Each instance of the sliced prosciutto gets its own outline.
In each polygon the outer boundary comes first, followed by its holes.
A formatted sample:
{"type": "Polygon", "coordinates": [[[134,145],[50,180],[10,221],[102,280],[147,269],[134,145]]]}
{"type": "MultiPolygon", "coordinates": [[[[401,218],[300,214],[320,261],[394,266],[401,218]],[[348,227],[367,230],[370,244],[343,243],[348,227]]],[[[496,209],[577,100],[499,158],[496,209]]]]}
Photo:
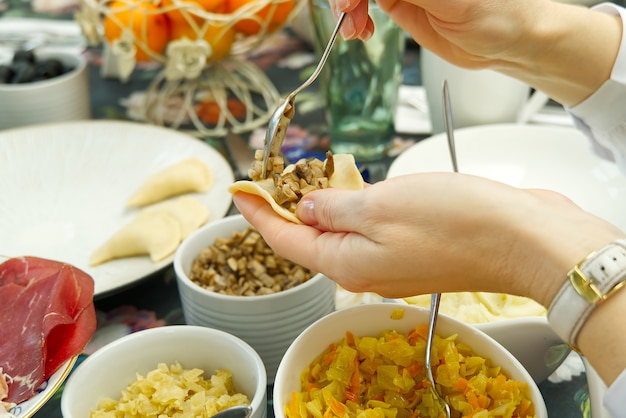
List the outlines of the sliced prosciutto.
{"type": "Polygon", "coordinates": [[[81,352],[95,331],[96,325],[95,309],[93,303],[94,284],[92,278],[82,271],[70,265],[54,261],[33,257],[21,257],[8,260],[0,265],[0,368],[6,379],[8,386],[8,396],[4,401],[18,404],[32,397],[39,386],[69,359],[81,352]]]}

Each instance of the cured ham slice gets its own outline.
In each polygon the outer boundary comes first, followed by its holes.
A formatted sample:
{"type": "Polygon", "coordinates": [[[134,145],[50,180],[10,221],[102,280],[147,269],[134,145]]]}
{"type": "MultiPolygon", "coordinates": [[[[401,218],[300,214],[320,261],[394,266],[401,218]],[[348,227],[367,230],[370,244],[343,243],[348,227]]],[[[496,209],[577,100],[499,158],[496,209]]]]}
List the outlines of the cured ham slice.
{"type": "Polygon", "coordinates": [[[4,401],[18,403],[30,398],[41,384],[69,359],[81,352],[95,331],[96,325],[95,309],[93,303],[94,284],[92,278],[82,271],[70,265],[54,261],[33,257],[22,257],[8,260],[0,265],[0,340],[0,368],[6,379],[8,386],[8,396],[4,401]]]}

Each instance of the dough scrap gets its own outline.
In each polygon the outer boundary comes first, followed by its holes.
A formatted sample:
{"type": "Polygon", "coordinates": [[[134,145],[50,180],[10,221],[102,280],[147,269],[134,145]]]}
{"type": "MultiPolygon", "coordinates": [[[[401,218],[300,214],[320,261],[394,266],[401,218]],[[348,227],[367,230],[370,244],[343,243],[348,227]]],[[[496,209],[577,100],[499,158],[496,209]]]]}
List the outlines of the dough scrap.
{"type": "MultiPolygon", "coordinates": [[[[302,224],[295,214],[278,204],[273,196],[276,189],[273,179],[270,178],[257,181],[243,180],[235,182],[229,187],[229,191],[234,194],[239,191],[259,196],[268,202],[277,214],[290,221],[298,224],[302,224]]],[[[333,155],[334,161],[334,171],[329,180],[329,187],[336,188],[354,190],[360,190],[364,188],[364,182],[360,172],[355,162],[353,155],[349,154],[338,154],[333,155]]],[[[284,171],[288,171],[293,164],[286,167],[284,171]]]]}
{"type": "Polygon", "coordinates": [[[154,263],[161,261],[175,252],[182,238],[181,228],[178,221],[171,215],[163,211],[146,211],[138,214],[133,221],[123,227],[111,236],[102,246],[95,250],[91,257],[90,264],[95,266],[114,259],[148,254],[154,263]]]}
{"type": "Polygon", "coordinates": [[[186,193],[203,193],[208,191],[213,184],[213,176],[208,166],[202,161],[196,158],[187,158],[164,169],[149,176],[127,201],[127,207],[140,207],[161,201],[174,196],[186,193]]]}

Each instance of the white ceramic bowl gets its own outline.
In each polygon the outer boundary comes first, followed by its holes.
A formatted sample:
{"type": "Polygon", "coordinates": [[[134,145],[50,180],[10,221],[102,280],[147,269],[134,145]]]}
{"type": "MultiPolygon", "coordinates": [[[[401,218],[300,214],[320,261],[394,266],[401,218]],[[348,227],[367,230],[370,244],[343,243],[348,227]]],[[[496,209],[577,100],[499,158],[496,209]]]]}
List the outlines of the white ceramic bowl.
{"type": "Polygon", "coordinates": [[[261,358],[249,345],[232,335],[215,329],[182,325],[148,329],[125,336],[101,348],[82,362],[70,376],[65,385],[61,402],[62,414],[64,418],[84,418],[89,416],[89,411],[97,407],[99,401],[105,397],[119,399],[122,390],[136,379],[136,373],[145,375],[160,363],[172,364],[178,361],[184,369],[199,368],[205,371],[204,379],[208,379],[218,368],[231,370],[236,390],[247,395],[253,409],[251,418],[265,418],[267,414],[267,383],[265,371],[261,358]]]}
{"type": "MultiPolygon", "coordinates": [[[[341,340],[349,330],[354,336],[378,336],[382,331],[394,329],[401,332],[406,332],[418,325],[428,323],[429,311],[416,306],[381,303],[382,304],[361,305],[338,311],[323,318],[306,329],[293,343],[287,351],[279,367],[274,384],[273,395],[274,414],[276,418],[284,418],[284,406],[288,403],[293,392],[301,391],[300,375],[307,366],[332,343],[341,340]],[[392,312],[400,308],[405,309],[402,319],[391,319],[392,312]]],[[[472,327],[445,315],[439,315],[436,334],[445,335],[458,334],[458,340],[470,346],[477,355],[492,360],[493,364],[501,366],[508,376],[516,380],[525,382],[528,386],[529,394],[534,404],[536,418],[547,418],[545,403],[538,388],[530,375],[518,360],[492,338],[472,327]]]]}
{"type": "MultiPolygon", "coordinates": [[[[522,363],[536,382],[540,383],[550,376],[565,359],[571,350],[555,333],[549,325],[546,316],[504,317],[490,322],[470,323],[468,324],[482,331],[500,343],[522,363]]],[[[445,305],[440,305],[440,311],[449,315],[463,322],[463,318],[445,309],[445,305]]],[[[425,299],[421,298],[417,301],[414,297],[413,300],[417,305],[427,309],[430,303],[424,304],[425,299]]],[[[404,299],[393,300],[401,304],[408,303],[404,299]]]]}
{"type": "Polygon", "coordinates": [[[571,350],[554,332],[547,322],[547,317],[528,317],[505,319],[493,322],[472,325],[497,341],[502,345],[522,363],[536,382],[540,383],[549,377],[561,364],[567,357],[571,350]]]}
{"type": "Polygon", "coordinates": [[[186,323],[194,325],[200,325],[223,330],[237,336],[250,344],[260,355],[265,365],[269,384],[273,381],[279,362],[292,341],[308,326],[325,315],[334,311],[336,284],[325,276],[317,274],[306,282],[295,287],[275,294],[256,296],[234,296],[222,294],[205,289],[192,282],[188,276],[195,259],[203,249],[213,244],[217,238],[229,238],[235,231],[243,231],[250,225],[242,215],[234,215],[217,220],[204,226],[191,235],[181,243],[174,257],[174,267],[177,278],[179,292],[186,323]]]}
{"type": "Polygon", "coordinates": [[[50,79],[20,84],[0,84],[0,129],[5,129],[37,124],[77,120],[86,120],[91,118],[91,110],[87,63],[86,59],[81,55],[57,52],[43,52],[35,54],[38,59],[57,58],[67,67],[72,67],[71,71],[50,79]]]}

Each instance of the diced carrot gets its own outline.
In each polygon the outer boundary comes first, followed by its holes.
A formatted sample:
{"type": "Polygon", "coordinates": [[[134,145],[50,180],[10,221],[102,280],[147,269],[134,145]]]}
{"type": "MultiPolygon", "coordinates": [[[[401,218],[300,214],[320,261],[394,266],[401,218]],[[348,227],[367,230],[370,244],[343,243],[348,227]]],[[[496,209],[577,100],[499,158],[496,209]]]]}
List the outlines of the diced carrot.
{"type": "Polygon", "coordinates": [[[354,347],[355,345],[355,339],[353,334],[349,331],[347,331],[346,334],[346,341],[349,346],[354,347]]]}
{"type": "Polygon", "coordinates": [[[454,383],[453,381],[452,387],[453,389],[458,391],[462,391],[466,389],[468,384],[468,380],[462,377],[458,377],[454,383]]]}
{"type": "Polygon", "coordinates": [[[485,396],[487,395],[480,394],[477,398],[478,404],[481,409],[487,409],[487,406],[488,408],[490,402],[489,397],[485,396]]]}
{"type": "Polygon", "coordinates": [[[516,409],[516,414],[521,417],[531,416],[534,415],[532,408],[532,404],[530,400],[526,399],[521,402],[516,409]]]}
{"type": "Polygon", "coordinates": [[[319,387],[316,383],[308,382],[306,385],[305,391],[308,393],[312,392],[310,390],[319,389],[319,387]]]}
{"type": "Polygon", "coordinates": [[[288,406],[288,414],[290,418],[301,418],[300,413],[299,414],[300,409],[299,407],[302,402],[302,394],[298,392],[293,392],[291,395],[290,402],[288,406]]]}
{"type": "Polygon", "coordinates": [[[353,392],[348,390],[344,392],[344,397],[347,402],[348,400],[353,402],[358,403],[359,401],[358,396],[353,392]]]}
{"type": "Polygon", "coordinates": [[[428,326],[427,324],[424,324],[416,326],[413,330],[409,331],[408,339],[410,343],[410,344],[414,345],[419,341],[426,341],[428,333],[428,326]]]}
{"type": "Polygon", "coordinates": [[[332,364],[333,361],[336,356],[336,346],[332,343],[328,351],[322,360],[322,364],[327,366],[328,365],[332,364]]]}
{"type": "Polygon", "coordinates": [[[356,394],[360,394],[361,375],[360,377],[359,361],[358,356],[355,356],[354,363],[353,372],[351,376],[349,390],[350,391],[356,394]]]}
{"type": "Polygon", "coordinates": [[[341,417],[342,416],[346,413],[346,409],[345,405],[333,398],[332,397],[328,399],[328,405],[330,410],[336,415],[341,417]]]}
{"type": "Polygon", "coordinates": [[[411,377],[414,377],[425,371],[424,365],[416,361],[407,366],[406,369],[411,377]]]}

